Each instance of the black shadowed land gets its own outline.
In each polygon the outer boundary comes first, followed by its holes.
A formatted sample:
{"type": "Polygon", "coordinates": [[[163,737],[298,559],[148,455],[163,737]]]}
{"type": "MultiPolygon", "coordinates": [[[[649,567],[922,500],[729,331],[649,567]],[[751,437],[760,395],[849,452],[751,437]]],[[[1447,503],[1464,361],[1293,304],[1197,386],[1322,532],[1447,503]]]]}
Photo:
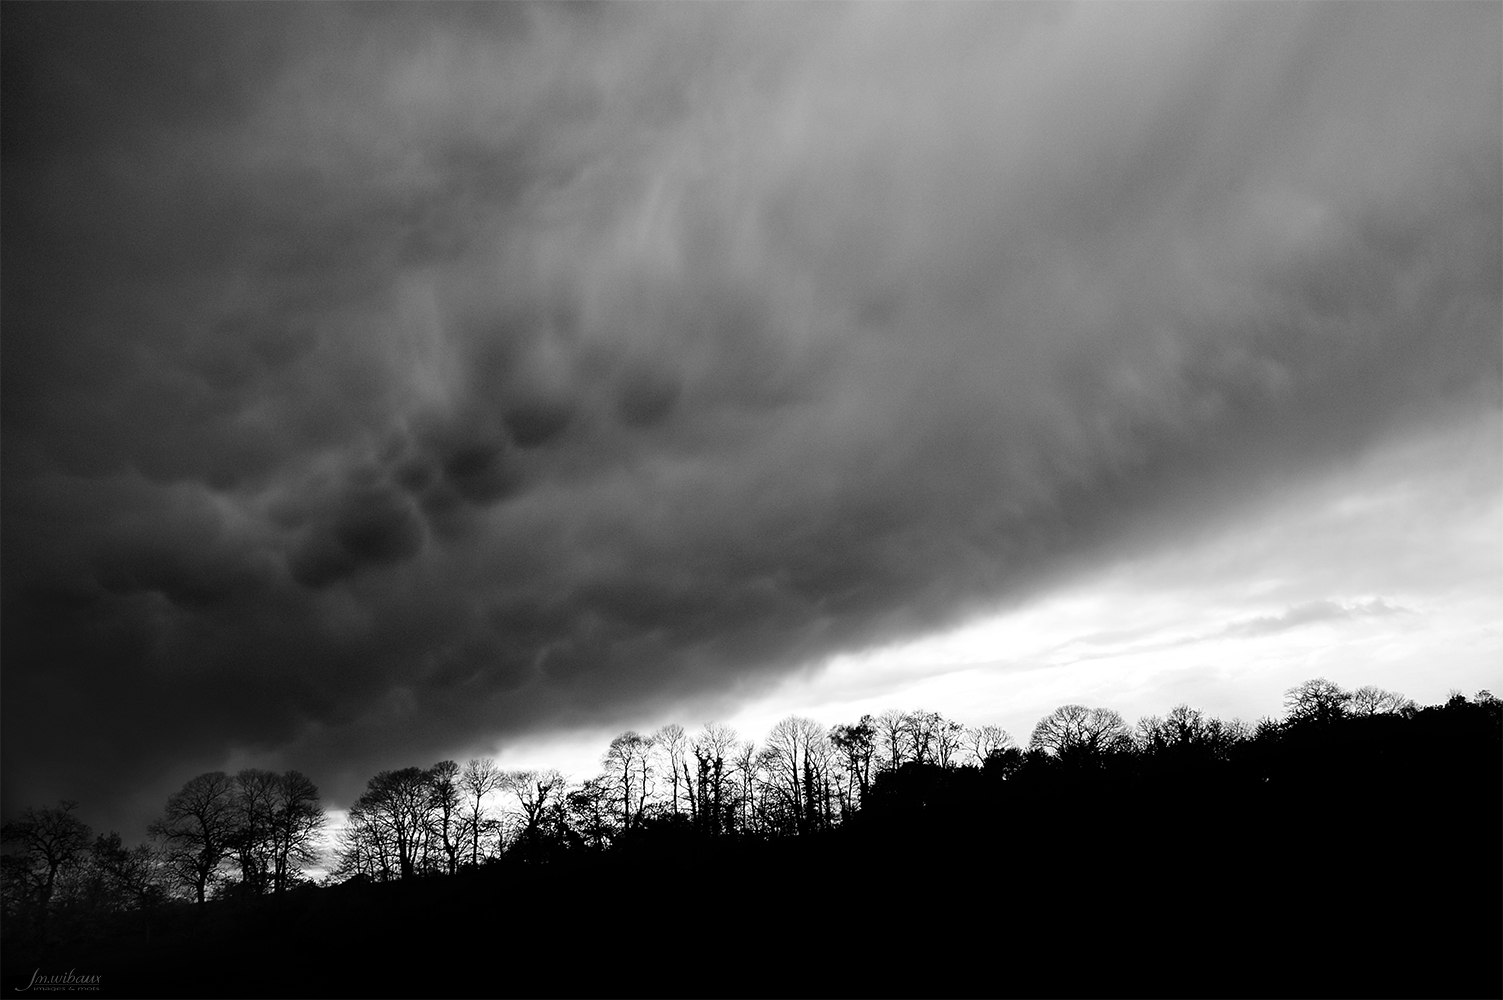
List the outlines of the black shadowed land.
{"type": "Polygon", "coordinates": [[[1041,720],[1024,749],[995,727],[967,728],[931,712],[892,712],[828,730],[797,717],[780,722],[758,747],[713,724],[694,737],[677,727],[613,740],[600,776],[573,786],[555,772],[499,772],[489,760],[380,773],[353,806],[331,857],[314,849],[323,816],[313,784],[297,772],[200,775],[171,797],[149,843],[126,849],[117,833],[95,838],[73,804],[30,810],[5,828],[4,990],[107,996],[801,996],[852,995],[1499,996],[1503,703],[1486,692],[1426,708],[1372,687],[1349,692],[1317,679],[1289,691],[1286,719],[1227,723],[1183,706],[1130,727],[1113,711],[1067,705],[1041,720]]]}

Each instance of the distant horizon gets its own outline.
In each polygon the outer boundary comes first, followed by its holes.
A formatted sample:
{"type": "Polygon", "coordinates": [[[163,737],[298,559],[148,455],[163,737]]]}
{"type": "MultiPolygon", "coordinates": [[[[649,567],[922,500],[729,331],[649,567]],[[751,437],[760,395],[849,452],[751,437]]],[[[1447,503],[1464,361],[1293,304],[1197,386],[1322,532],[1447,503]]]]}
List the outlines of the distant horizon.
{"type": "MultiPolygon", "coordinates": [[[[568,788],[577,788],[585,781],[602,776],[606,746],[612,738],[632,731],[652,740],[670,722],[649,729],[625,730],[602,740],[592,757],[584,757],[583,741],[574,744],[580,751],[574,770],[547,762],[540,756],[528,758],[524,762],[497,757],[492,759],[498,770],[508,772],[557,771],[568,788]],[[593,763],[583,764],[587,758],[593,763]]],[[[332,870],[338,845],[338,836],[348,823],[351,802],[336,803],[320,799],[326,821],[319,839],[322,856],[308,870],[314,881],[320,880],[332,870]]],[[[1285,723],[1292,719],[1286,698],[1299,684],[1280,692],[1280,711],[1251,718],[1221,716],[1214,712],[1204,712],[1205,719],[1244,723],[1248,734],[1265,722],[1285,723]]],[[[1458,693],[1475,704],[1479,697],[1498,695],[1485,688],[1466,691],[1451,685],[1445,696],[1433,699],[1408,699],[1419,709],[1443,706],[1458,693]]],[[[1204,711],[1197,706],[1182,701],[1143,716],[1133,716],[1121,713],[1124,722],[1136,733],[1140,723],[1152,717],[1161,718],[1182,705],[1196,711],[1204,711]]],[[[1029,752],[1034,725],[1017,731],[1004,729],[1010,748],[1029,752]]],[[[494,791],[486,797],[487,808],[497,810],[497,815],[515,815],[515,809],[504,791],[494,791]]],[[[828,730],[837,725],[852,725],[876,716],[881,712],[870,712],[832,721],[819,718],[811,719],[828,730]]],[[[757,733],[732,726],[738,738],[760,747],[770,725],[757,733]]],[[[127,844],[152,842],[151,836],[133,836],[131,831],[112,829],[97,832],[119,832],[127,844]]],[[[381,770],[397,770],[414,767],[426,770],[440,762],[436,760],[401,764],[381,770]]],[[[908,707],[893,705],[884,710],[907,714],[935,711],[923,706],[908,707]]],[[[941,716],[971,728],[989,724],[941,712],[941,716]]],[[[667,782],[661,774],[654,777],[654,800],[659,807],[665,803],[656,801],[664,794],[658,786],[667,782]]],[[[88,823],[88,803],[75,801],[75,815],[88,823]]],[[[679,724],[691,738],[700,734],[705,727],[679,724]]],[[[1379,687],[1376,685],[1335,683],[1349,694],[1358,687],[1379,687]]],[[[958,766],[976,766],[979,762],[963,754],[958,766]]],[[[1087,704],[1085,708],[1115,710],[1110,704],[1087,704]]],[[[32,808],[51,808],[59,803],[29,803],[32,808]]],[[[232,778],[242,768],[221,769],[232,778]]],[[[453,760],[462,766],[471,758],[449,758],[439,760],[453,760]]],[[[1327,680],[1332,678],[1308,677],[1301,682],[1327,680]]],[[[1061,702],[1056,709],[1080,702],[1061,702]]],[[[809,716],[794,713],[784,718],[809,716]]],[[[377,776],[374,772],[366,778],[368,782],[377,776]]],[[[294,765],[290,770],[304,772],[294,765]]],[[[1401,696],[1405,693],[1395,691],[1390,693],[1401,696]]],[[[713,719],[704,726],[716,723],[713,719]]]]}

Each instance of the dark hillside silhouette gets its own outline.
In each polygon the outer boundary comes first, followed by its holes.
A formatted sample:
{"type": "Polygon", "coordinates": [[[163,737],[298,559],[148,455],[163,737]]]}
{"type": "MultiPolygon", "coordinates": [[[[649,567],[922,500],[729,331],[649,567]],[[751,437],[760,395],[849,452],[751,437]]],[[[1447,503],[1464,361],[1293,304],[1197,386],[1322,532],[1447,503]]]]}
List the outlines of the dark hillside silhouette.
{"type": "MultiPolygon", "coordinates": [[[[72,817],[73,809],[36,810],[6,829],[5,987],[14,988],[38,969],[103,975],[110,996],[688,995],[1192,995],[1473,996],[1498,994],[1502,823],[1499,702],[1486,693],[1423,709],[1397,700],[1391,710],[1355,713],[1342,698],[1253,727],[1211,719],[1182,705],[1129,731],[1116,714],[1067,706],[1044,721],[1077,723],[1086,740],[1038,740],[1027,752],[992,737],[965,764],[934,750],[940,720],[922,717],[885,749],[876,719],[836,728],[828,741],[808,719],[781,723],[763,751],[768,787],[740,802],[728,739],[664,740],[688,767],[654,799],[652,740],[637,733],[612,743],[604,779],[567,787],[555,772],[470,771],[511,787],[520,809],[503,839],[490,842],[482,794],[465,809],[442,786],[467,772],[456,765],[382,773],[373,778],[330,878],[257,895],[242,888],[260,878],[227,855],[209,899],[197,904],[197,880],[172,873],[148,892],[150,860],[105,837],[57,866],[51,898],[41,891],[50,861],[31,833],[45,817],[72,817]],[[870,779],[842,771],[842,760],[861,768],[871,747],[870,779]]],[[[236,785],[214,775],[185,787],[236,785]]]]}

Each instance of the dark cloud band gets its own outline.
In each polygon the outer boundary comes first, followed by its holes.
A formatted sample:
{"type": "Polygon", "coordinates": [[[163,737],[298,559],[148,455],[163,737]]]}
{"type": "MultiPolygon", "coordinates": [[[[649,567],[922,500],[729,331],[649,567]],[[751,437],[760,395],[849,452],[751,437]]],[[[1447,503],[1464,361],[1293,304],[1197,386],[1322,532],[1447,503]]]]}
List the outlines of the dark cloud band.
{"type": "Polygon", "coordinates": [[[130,5],[8,8],[4,47],[5,802],[48,799],[93,775],[93,796],[214,766],[234,749],[303,756],[286,766],[351,776],[488,738],[682,698],[948,623],[1126,546],[1147,546],[1414,422],[1499,406],[1503,188],[1498,7],[719,7],[210,7],[176,10],[130,5]],[[58,746],[44,704],[90,735],[58,746]]]}

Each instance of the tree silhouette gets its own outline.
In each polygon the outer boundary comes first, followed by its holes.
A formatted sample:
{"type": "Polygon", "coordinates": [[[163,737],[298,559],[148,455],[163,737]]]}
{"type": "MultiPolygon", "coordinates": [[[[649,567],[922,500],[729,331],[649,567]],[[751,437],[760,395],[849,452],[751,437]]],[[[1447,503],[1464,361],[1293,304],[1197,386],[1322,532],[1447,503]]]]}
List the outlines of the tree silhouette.
{"type": "Polygon", "coordinates": [[[1120,714],[1110,709],[1095,709],[1073,704],[1060,707],[1037,723],[1030,740],[1030,749],[1045,752],[1063,761],[1096,763],[1109,755],[1131,751],[1135,747],[1131,733],[1120,714]]]}
{"type": "Polygon", "coordinates": [[[445,869],[449,875],[458,871],[461,827],[460,808],[461,804],[460,773],[459,765],[454,760],[444,760],[436,764],[429,770],[430,808],[434,829],[442,849],[445,869]]]}
{"type": "Polygon", "coordinates": [[[690,799],[694,823],[700,829],[716,835],[726,832],[732,824],[731,803],[733,792],[732,772],[735,766],[734,756],[739,746],[736,732],[728,726],[711,722],[690,741],[690,749],[695,761],[693,780],[690,784],[690,799]]]}
{"type": "Polygon", "coordinates": [[[608,846],[615,831],[609,778],[599,776],[586,781],[577,789],[570,791],[566,797],[566,809],[571,827],[577,834],[582,845],[589,848],[599,850],[608,846]]]}
{"type": "Polygon", "coordinates": [[[1183,703],[1172,708],[1164,717],[1152,716],[1139,720],[1134,734],[1138,751],[1148,766],[1183,772],[1202,769],[1230,759],[1236,747],[1253,735],[1248,727],[1239,720],[1223,721],[1183,703]]]}
{"type": "Polygon", "coordinates": [[[907,745],[913,761],[919,764],[929,763],[934,749],[935,736],[943,718],[938,713],[921,709],[903,714],[903,722],[907,745]]]}
{"type": "Polygon", "coordinates": [[[564,778],[556,769],[509,771],[504,778],[505,786],[517,799],[524,817],[524,827],[519,839],[523,850],[537,856],[546,855],[545,830],[548,811],[557,799],[563,798],[564,778]]]}
{"type": "Polygon", "coordinates": [[[75,802],[64,800],[55,808],[28,808],[15,820],[0,827],[0,842],[12,850],[4,856],[7,862],[5,884],[7,896],[19,892],[15,898],[21,902],[31,904],[38,927],[43,929],[60,877],[83,861],[91,842],[93,831],[74,814],[75,802]]]}
{"type": "Polygon", "coordinates": [[[283,893],[302,876],[303,867],[319,860],[317,840],[326,822],[326,817],[319,800],[319,793],[314,783],[299,771],[290,770],[277,776],[273,786],[270,845],[272,886],[275,893],[283,893]]]}
{"type": "Polygon", "coordinates": [[[469,759],[459,779],[459,784],[465,795],[469,811],[464,818],[465,830],[470,834],[471,858],[470,862],[472,866],[479,864],[481,839],[486,832],[498,825],[494,820],[487,820],[484,811],[484,800],[487,795],[503,787],[503,776],[491,758],[469,759]]]}
{"type": "Polygon", "coordinates": [[[744,832],[749,832],[755,823],[758,812],[756,793],[758,782],[758,770],[757,766],[758,752],[755,742],[748,740],[737,743],[734,758],[735,774],[738,779],[736,811],[738,828],[744,832]]]}
{"type": "Polygon", "coordinates": [[[1351,715],[1366,717],[1389,714],[1398,714],[1415,709],[1414,702],[1400,693],[1387,691],[1372,685],[1364,685],[1351,692],[1349,711],[1351,715]]]}
{"type": "Polygon", "coordinates": [[[864,715],[855,725],[836,725],[830,730],[829,738],[840,757],[846,779],[842,791],[842,813],[853,812],[870,793],[872,761],[875,754],[877,733],[874,721],[870,715],[864,715]]]}
{"type": "Polygon", "coordinates": [[[215,878],[221,865],[235,850],[237,826],[234,782],[226,773],[217,771],[197,775],[169,797],[163,817],[151,823],[150,833],[164,843],[169,870],[178,881],[191,889],[200,905],[204,903],[208,888],[215,878]]]}
{"type": "Polygon", "coordinates": [[[663,769],[667,772],[670,788],[670,813],[675,816],[679,814],[679,791],[690,774],[685,757],[689,747],[689,738],[681,725],[674,723],[662,727],[652,738],[652,743],[663,760],[663,769]]]}
{"type": "MultiPolygon", "coordinates": [[[[491,930],[478,916],[500,898],[529,918],[507,932],[510,944],[541,966],[576,958],[555,929],[580,913],[605,913],[655,878],[671,888],[732,885],[752,890],[736,909],[702,902],[703,926],[669,942],[668,959],[686,973],[732,947],[742,956],[790,911],[767,885],[819,886],[830,906],[819,946],[835,975],[867,974],[860,991],[893,987],[888,962],[849,961],[870,944],[872,905],[911,930],[894,939],[915,960],[898,966],[901,991],[949,990],[962,980],[917,979],[950,961],[984,963],[996,938],[1021,942],[1017,955],[1041,954],[1060,926],[1080,926],[1081,900],[1118,899],[1137,882],[1133,919],[1086,928],[1082,942],[1122,957],[1173,942],[1243,941],[1258,956],[1280,942],[1337,935],[1343,953],[1368,938],[1394,949],[1421,938],[1424,976],[1442,975],[1454,941],[1472,955],[1496,946],[1499,924],[1475,917],[1497,903],[1501,704],[1487,692],[1423,709],[1382,710],[1400,699],[1342,697],[1321,684],[1295,689],[1330,725],[1225,722],[1184,704],[1139,722],[1134,745],[1117,713],[1067,704],[1038,722],[1026,757],[996,726],[965,730],[965,765],[943,748],[947,721],[933,712],[904,713],[900,767],[886,769],[875,718],[832,729],[793,716],[774,726],[761,750],[712,724],[680,750],[677,814],[660,743],[645,775],[633,756],[625,785],[616,769],[571,788],[556,771],[498,773],[490,760],[381,772],[353,805],[328,886],[260,899],[298,883],[300,867],[316,856],[317,788],[298,772],[200,775],[168,801],[177,827],[153,824],[189,887],[226,885],[247,898],[206,902],[202,920],[180,920],[158,905],[167,884],[162,854],[111,833],[53,869],[51,896],[41,908],[51,855],[18,836],[29,822],[73,810],[31,810],[5,829],[5,946],[14,968],[34,969],[63,954],[119,955],[123,968],[159,969],[164,961],[215,961],[227,946],[274,956],[277,975],[298,966],[284,933],[309,934],[382,977],[414,974],[417,965],[387,959],[398,932],[443,913],[457,953],[472,954],[491,930]],[[1232,908],[1206,905],[1202,887],[1241,878],[1270,884],[1330,843],[1343,845],[1334,870],[1356,873],[1232,908]],[[516,831],[496,865],[459,873],[457,859],[483,857],[477,837],[498,781],[515,801],[516,831]],[[1375,880],[1398,849],[1454,858],[1463,873],[1375,880]],[[993,914],[975,928],[958,916],[1006,890],[1043,902],[997,927],[993,914]],[[216,808],[221,812],[219,865],[182,873],[216,852],[199,850],[216,808]],[[1378,715],[1340,721],[1330,706],[1378,715]],[[403,886],[363,884],[438,873],[403,886]],[[45,936],[29,918],[49,913],[45,936]],[[1088,851],[1096,870],[1076,870],[1088,851]],[[1126,873],[1101,885],[1102,870],[1126,873]],[[454,789],[445,823],[445,785],[454,789]]],[[[653,921],[623,919],[612,925],[614,954],[636,960],[663,947],[653,921]]],[[[855,983],[817,980],[803,983],[830,993],[855,983]]],[[[1248,985],[1276,992],[1278,972],[1248,985]]],[[[620,740],[635,755],[646,741],[620,740]]],[[[1403,992],[1425,991],[1412,977],[1403,992]]]]}
{"type": "Polygon", "coordinates": [[[907,713],[893,709],[882,711],[873,721],[883,770],[896,771],[909,756],[909,742],[910,728],[907,713]]]}
{"type": "Polygon", "coordinates": [[[147,908],[161,901],[165,895],[163,860],[160,853],[147,843],[127,848],[118,832],[112,831],[97,838],[90,850],[92,864],[114,898],[119,900],[122,907],[147,908]]]}
{"type": "Polygon", "coordinates": [[[1321,677],[1306,681],[1285,691],[1285,706],[1289,713],[1290,721],[1296,723],[1330,723],[1345,717],[1348,713],[1347,707],[1353,696],[1325,678],[1321,677]]]}
{"type": "Polygon", "coordinates": [[[772,795],[777,819],[784,827],[803,833],[829,821],[831,813],[828,783],[830,775],[830,748],[823,726],[809,719],[794,716],[778,721],[770,731],[759,758],[767,776],[767,786],[772,795]]]}
{"type": "Polygon", "coordinates": [[[363,794],[351,805],[345,826],[339,833],[336,851],[337,863],[334,874],[338,880],[359,877],[380,881],[390,881],[399,869],[390,833],[372,799],[363,794]]]}
{"type": "Polygon", "coordinates": [[[977,727],[967,728],[964,733],[965,747],[972,758],[972,762],[982,766],[993,753],[1003,751],[1013,746],[1013,742],[1009,733],[997,725],[989,724],[977,727]]]}
{"type": "Polygon", "coordinates": [[[231,792],[233,833],[231,837],[232,845],[241,873],[241,887],[247,894],[261,895],[267,887],[270,878],[276,786],[279,777],[272,772],[258,769],[245,769],[234,775],[231,792]]]}
{"type": "Polygon", "coordinates": [[[603,758],[603,766],[611,779],[623,833],[628,833],[641,824],[650,794],[653,771],[651,758],[652,740],[633,731],[627,731],[613,739],[603,758]]]}
{"type": "Polygon", "coordinates": [[[390,877],[392,859],[399,877],[406,879],[416,873],[425,853],[431,806],[431,789],[428,771],[420,768],[410,767],[398,770],[381,772],[370,780],[366,789],[351,808],[351,822],[364,828],[355,836],[360,848],[372,852],[385,877],[390,877]]]}
{"type": "Polygon", "coordinates": [[[966,727],[958,721],[947,719],[938,713],[933,713],[932,744],[934,762],[942,768],[946,769],[959,765],[961,753],[965,746],[966,734],[966,727]]]}

